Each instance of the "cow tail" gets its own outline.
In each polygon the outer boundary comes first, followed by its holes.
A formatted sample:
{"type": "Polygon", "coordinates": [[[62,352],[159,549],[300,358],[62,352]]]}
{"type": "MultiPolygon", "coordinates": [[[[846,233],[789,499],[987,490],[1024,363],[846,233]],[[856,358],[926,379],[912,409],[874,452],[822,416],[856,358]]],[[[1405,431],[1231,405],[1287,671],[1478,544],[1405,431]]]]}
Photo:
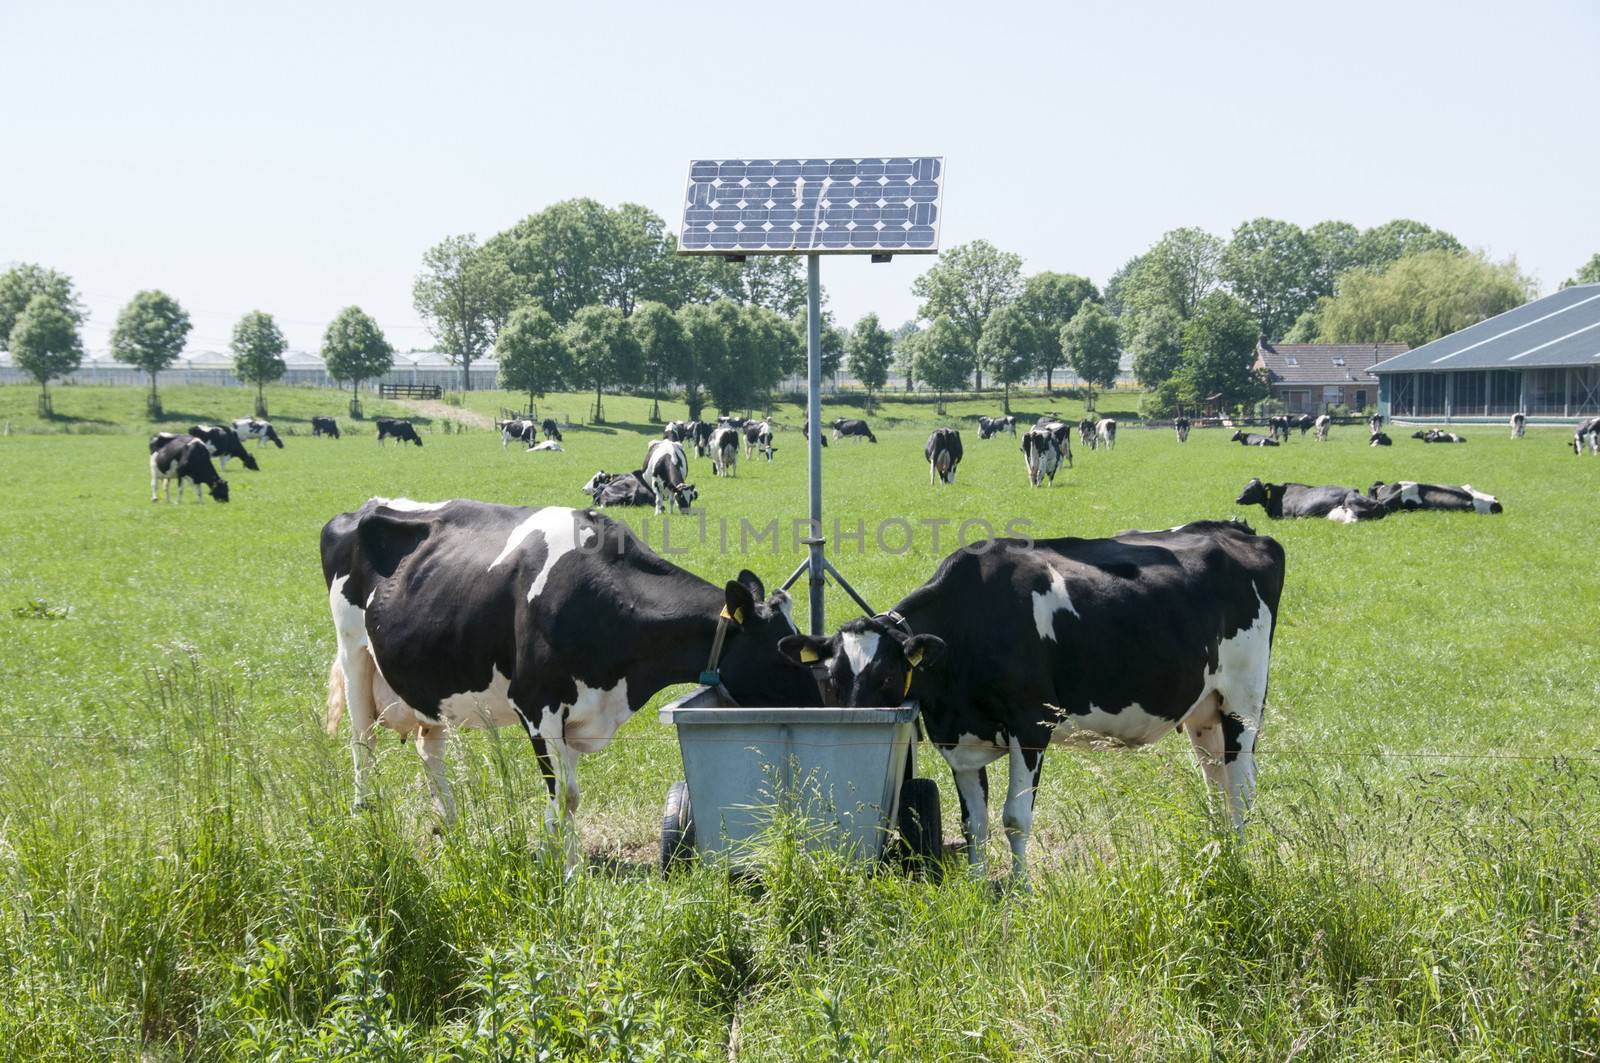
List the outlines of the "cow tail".
{"type": "Polygon", "coordinates": [[[336,734],[346,706],[344,671],[336,654],[333,660],[328,677],[327,708],[325,723],[325,731],[331,735],[336,734]]]}

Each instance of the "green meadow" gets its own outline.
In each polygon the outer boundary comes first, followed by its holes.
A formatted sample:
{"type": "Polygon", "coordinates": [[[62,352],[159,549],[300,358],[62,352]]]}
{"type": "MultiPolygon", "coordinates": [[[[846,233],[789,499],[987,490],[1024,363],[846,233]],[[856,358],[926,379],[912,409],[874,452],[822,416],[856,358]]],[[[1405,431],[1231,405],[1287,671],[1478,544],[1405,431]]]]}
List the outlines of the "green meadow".
{"type": "MultiPolygon", "coordinates": [[[[1046,755],[1031,850],[1032,894],[999,888],[1008,858],[996,837],[991,882],[973,882],[958,851],[938,882],[814,856],[781,821],[748,880],[705,866],[663,881],[655,865],[662,799],[681,771],[675,735],[649,706],[581,767],[583,872],[568,877],[540,830],[545,794],[528,743],[511,732],[453,738],[448,765],[463,811],[457,827],[436,832],[414,750],[381,734],[378,809],[352,816],[348,734],[321,730],[333,639],[316,540],[323,522],[375,495],[580,507],[593,472],[635,470],[658,429],[645,398],[607,397],[608,425],[572,425],[560,454],[505,448],[483,421],[524,399],[490,391],[425,409],[368,401],[366,415],[413,415],[425,447],[380,447],[336,391],[267,389],[284,449],[262,448],[259,473],[229,463],[232,503],[150,504],[147,433],[248,414],[248,391],[193,387],[165,389],[166,422],[146,422],[139,388],[58,387],[53,422],[36,419],[33,388],[1,387],[0,408],[0,730],[0,1059],[855,1059],[1590,1059],[1600,1046],[1600,690],[1594,516],[1600,461],[1572,456],[1566,430],[1466,427],[1467,445],[1368,447],[1360,426],[1262,451],[1198,429],[1186,445],[1135,420],[1136,395],[1103,395],[1101,409],[1125,418],[1114,453],[1075,451],[1052,488],[1029,489],[1015,439],[977,440],[975,416],[999,411],[999,399],[933,405],[890,400],[871,418],[880,443],[843,440],[823,452],[827,520],[864,533],[832,556],[868,602],[883,610],[926,579],[966,525],[1085,537],[1238,515],[1283,542],[1289,560],[1259,758],[1261,786],[1243,846],[1215,824],[1182,737],[1140,752],[1064,749],[1046,755]],[[1320,484],[1406,479],[1471,485],[1500,497],[1503,515],[1417,513],[1361,525],[1269,521],[1233,501],[1249,477],[1320,484]],[[967,452],[954,487],[931,486],[921,448],[932,426],[960,426],[967,452]],[[311,414],[338,416],[343,440],[310,438],[311,414]]],[[[686,568],[717,582],[750,567],[773,588],[799,563],[790,521],[806,514],[801,408],[780,405],[777,460],[741,461],[727,480],[690,457],[704,518],[610,511],[686,568]],[[777,518],[781,534],[740,544],[777,518]]],[[[941,785],[947,841],[960,840],[955,792],[941,758],[924,746],[919,767],[941,785]]],[[[539,412],[581,420],[592,396],[554,395],[539,412]]],[[[1013,400],[1021,421],[1081,404],[1032,396],[1013,400]]],[[[830,625],[854,615],[843,594],[829,592],[830,625]]],[[[824,418],[863,415],[858,405],[828,405],[824,418]]]]}

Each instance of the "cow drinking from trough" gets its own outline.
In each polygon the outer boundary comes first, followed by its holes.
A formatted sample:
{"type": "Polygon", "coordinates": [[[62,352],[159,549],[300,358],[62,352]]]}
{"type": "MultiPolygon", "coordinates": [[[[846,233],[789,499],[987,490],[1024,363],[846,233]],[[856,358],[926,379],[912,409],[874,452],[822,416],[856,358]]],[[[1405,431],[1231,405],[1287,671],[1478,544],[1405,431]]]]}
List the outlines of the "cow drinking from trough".
{"type": "Polygon", "coordinates": [[[849,623],[831,637],[792,636],[780,645],[794,661],[823,668],[841,706],[885,706],[916,698],[927,734],[952,768],[961,802],[970,864],[982,873],[988,827],[986,765],[1010,755],[1010,781],[1003,816],[1015,880],[1026,881],[1026,850],[1044,750],[1052,742],[1101,736],[1134,746],[1152,742],[1180,727],[1187,729],[1206,780],[1225,795],[1233,823],[1240,830],[1256,779],[1254,753],[1263,718],[1271,646],[1284,576],[1283,548],[1241,523],[1201,522],[1162,532],[1129,531],[1110,539],[996,540],[983,553],[961,550],[945,559],[929,581],[886,614],[849,623]]]}
{"type": "Polygon", "coordinates": [[[933,430],[925,446],[925,457],[930,466],[930,483],[954,484],[957,468],[963,457],[962,441],[958,430],[946,427],[933,430]]]}
{"type": "MultiPolygon", "coordinates": [[[[332,732],[346,708],[350,717],[357,808],[367,802],[377,723],[416,738],[436,812],[448,823],[456,812],[442,757],[450,728],[520,725],[533,744],[548,794],[546,824],[559,826],[578,809],[577,759],[606,746],[620,725],[664,686],[694,680],[706,666],[720,625],[727,635],[717,670],[733,698],[746,705],[816,705],[820,699],[812,676],[785,663],[776,644],[795,631],[785,593],[766,599],[761,580],[747,570],[720,588],[661,559],[624,527],[595,512],[553,507],[512,507],[462,500],[434,503],[372,499],[356,512],[337,515],[321,531],[321,559],[338,646],[329,676],[328,727],[332,732]]],[[[575,831],[560,830],[570,864],[578,857],[575,831]]]]}
{"type": "Polygon", "coordinates": [[[159,433],[150,439],[151,502],[158,502],[158,484],[170,502],[172,482],[176,479],[178,488],[177,503],[182,501],[186,482],[194,485],[197,502],[202,500],[201,486],[208,487],[214,500],[223,503],[230,501],[228,485],[212,464],[209,450],[203,441],[193,436],[159,433]]]}

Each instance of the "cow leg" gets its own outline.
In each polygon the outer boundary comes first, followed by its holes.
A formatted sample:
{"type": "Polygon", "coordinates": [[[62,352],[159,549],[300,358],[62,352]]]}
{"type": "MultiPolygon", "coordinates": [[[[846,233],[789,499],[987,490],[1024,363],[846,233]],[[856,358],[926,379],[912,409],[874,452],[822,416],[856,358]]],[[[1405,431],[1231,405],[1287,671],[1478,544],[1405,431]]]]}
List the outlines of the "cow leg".
{"type": "Polygon", "coordinates": [[[544,711],[537,728],[528,723],[529,733],[534,742],[548,791],[549,800],[544,819],[546,830],[557,836],[562,848],[565,865],[569,872],[579,867],[581,855],[575,820],[580,798],[576,769],[579,752],[563,739],[566,719],[573,706],[556,706],[544,711]]]}
{"type": "Polygon", "coordinates": [[[1026,848],[1031,832],[1034,802],[1042,766],[1043,739],[1038,741],[1038,745],[1025,748],[1018,737],[1012,736],[1010,744],[1008,792],[1003,811],[1003,826],[1013,855],[1012,880],[1016,886],[1027,889],[1026,848]]]}
{"type": "Polygon", "coordinates": [[[991,743],[966,736],[954,746],[940,750],[952,770],[962,811],[963,831],[967,842],[969,868],[975,876],[982,878],[986,873],[986,848],[988,833],[987,801],[988,789],[986,766],[1003,752],[991,743]]]}
{"type": "Polygon", "coordinates": [[[1190,714],[1185,726],[1191,740],[1196,761],[1208,785],[1208,801],[1212,792],[1221,795],[1228,792],[1228,770],[1224,758],[1225,751],[1220,714],[1217,709],[1217,696],[1213,694],[1208,696],[1206,705],[1190,714]]]}
{"type": "Polygon", "coordinates": [[[457,816],[453,796],[446,772],[444,756],[446,747],[447,733],[443,726],[420,726],[416,736],[416,749],[423,762],[434,810],[446,826],[452,824],[457,816]]]}
{"type": "Polygon", "coordinates": [[[1259,731],[1260,711],[1248,716],[1225,710],[1221,720],[1223,739],[1223,759],[1227,773],[1227,790],[1234,829],[1242,836],[1245,814],[1254,796],[1256,775],[1254,752],[1259,731]]]}
{"type": "Polygon", "coordinates": [[[369,777],[375,762],[375,742],[376,710],[373,687],[375,667],[366,651],[357,645],[348,650],[341,646],[338,660],[343,672],[345,702],[350,724],[354,795],[354,809],[358,812],[368,805],[369,777]]]}

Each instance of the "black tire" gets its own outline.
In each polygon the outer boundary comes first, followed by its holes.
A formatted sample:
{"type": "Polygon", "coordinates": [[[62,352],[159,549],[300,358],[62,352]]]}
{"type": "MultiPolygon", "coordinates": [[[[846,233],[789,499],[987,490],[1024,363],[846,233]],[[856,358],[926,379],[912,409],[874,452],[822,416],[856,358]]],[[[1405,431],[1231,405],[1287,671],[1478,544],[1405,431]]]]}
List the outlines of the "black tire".
{"type": "Polygon", "coordinates": [[[913,873],[922,872],[937,879],[943,847],[939,792],[935,781],[924,778],[908,778],[902,784],[898,822],[900,837],[900,859],[905,868],[913,873]]]}
{"type": "Polygon", "coordinates": [[[687,783],[681,780],[671,784],[666,800],[661,832],[660,867],[664,877],[694,856],[695,828],[687,783]]]}

